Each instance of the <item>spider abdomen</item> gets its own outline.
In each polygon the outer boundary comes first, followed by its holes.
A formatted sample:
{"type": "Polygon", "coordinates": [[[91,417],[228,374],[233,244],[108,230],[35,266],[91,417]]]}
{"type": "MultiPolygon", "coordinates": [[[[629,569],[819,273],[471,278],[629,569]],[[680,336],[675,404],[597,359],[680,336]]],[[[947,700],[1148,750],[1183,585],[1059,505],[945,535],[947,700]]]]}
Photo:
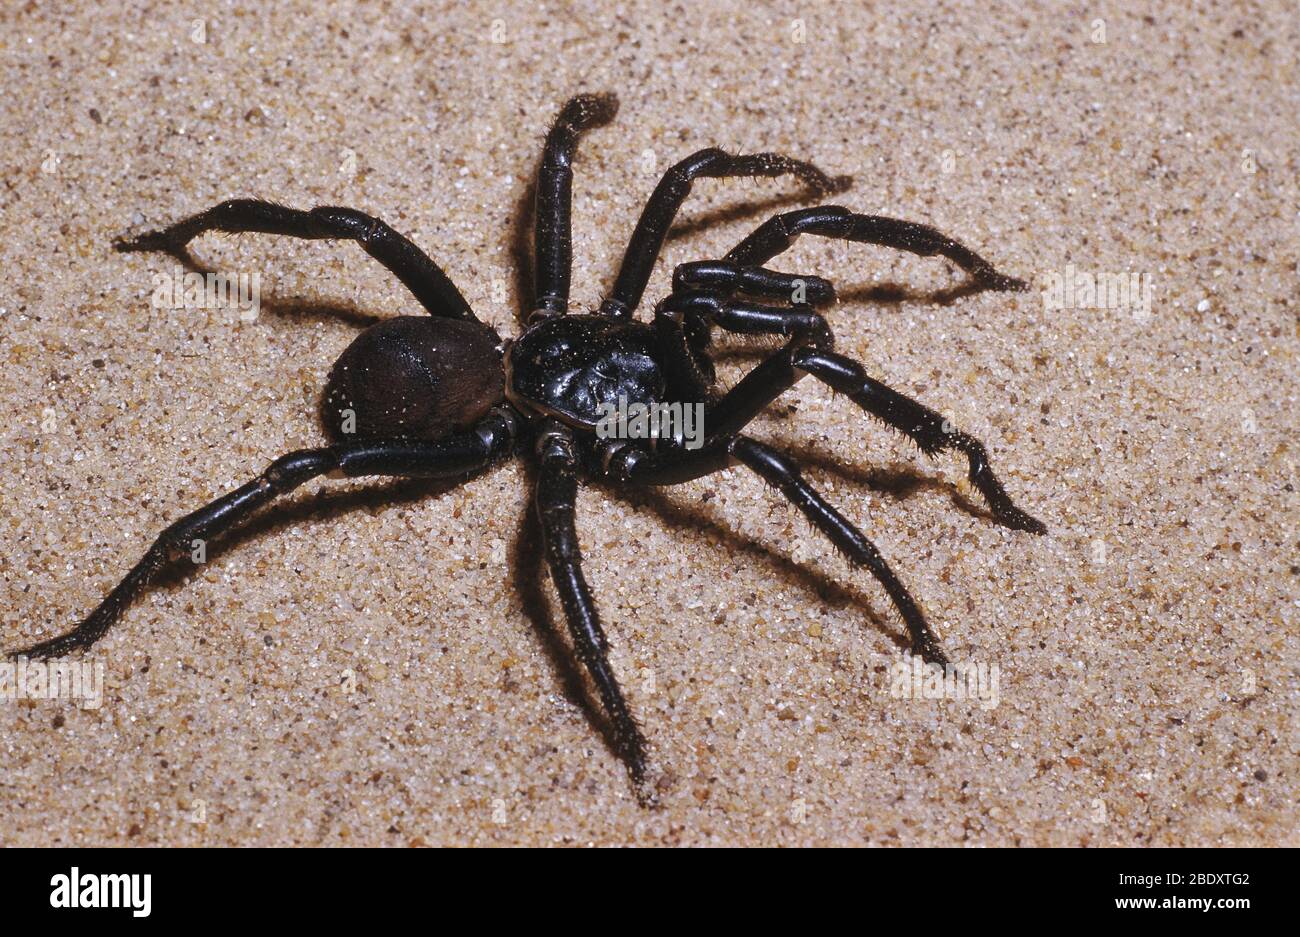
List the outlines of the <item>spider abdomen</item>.
{"type": "Polygon", "coordinates": [[[441,318],[405,316],[385,320],[364,330],[345,350],[331,370],[322,401],[322,418],[327,432],[337,441],[357,438],[402,436],[435,439],[473,424],[503,399],[504,376],[500,355],[500,339],[493,330],[477,322],[441,318]]]}
{"type": "Polygon", "coordinates": [[[655,404],[665,399],[666,379],[659,362],[653,330],[641,323],[596,316],[567,315],[547,319],[531,327],[512,344],[506,356],[507,397],[525,410],[554,416],[575,427],[592,429],[611,408],[632,404],[655,404]]]}

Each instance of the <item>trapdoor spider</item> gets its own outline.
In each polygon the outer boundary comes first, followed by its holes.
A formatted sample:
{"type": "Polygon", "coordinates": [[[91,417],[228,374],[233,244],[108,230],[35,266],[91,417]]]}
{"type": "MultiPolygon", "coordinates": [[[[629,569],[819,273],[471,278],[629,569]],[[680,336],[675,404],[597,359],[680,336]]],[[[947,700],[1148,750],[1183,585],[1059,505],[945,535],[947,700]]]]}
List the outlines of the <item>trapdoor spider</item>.
{"type": "Polygon", "coordinates": [[[948,426],[940,415],[873,378],[856,362],[834,352],[831,328],[814,307],[835,300],[830,281],[769,270],[765,265],[804,233],[892,247],[923,256],[942,255],[967,272],[975,289],[1024,289],[969,249],[927,226],[827,205],[777,214],[720,259],[681,264],[674,271],[672,292],[655,306],[651,324],[633,318],[671,224],[696,178],[794,175],[818,197],[844,190],[849,180],[831,178],[809,163],[774,153],[735,156],[714,147],[694,153],[665,172],[635,227],[612,291],[593,315],[569,314],[572,162],[582,133],[610,122],[618,108],[613,95],[582,95],[567,102],[548,134],[535,188],[535,290],[525,330],[511,343],[478,319],[454,284],[424,252],[380,220],[348,208],[320,207],[305,212],[258,200],[229,200],[161,230],[114,242],[117,250],[183,252],[188,241],[207,231],[268,233],[300,238],[355,240],[407,287],[430,315],[389,318],[362,331],[333,366],[321,404],[330,446],[296,451],[275,460],[258,478],[170,525],[96,609],[71,631],[10,655],[52,658],[95,643],[168,563],[187,552],[192,541],[229,531],[266,503],[321,475],[464,478],[518,453],[537,459],[536,504],[548,563],[578,657],[599,693],[616,748],[639,791],[645,775],[645,743],[609,663],[607,640],[583,572],[574,505],[580,478],[604,478],[617,485],[672,485],[743,464],[773,486],[858,567],[865,567],[883,586],[910,632],[913,650],[932,663],[945,663],[944,653],[916,603],[872,543],[805,480],[793,459],[741,432],[765,407],[809,374],[913,440],[925,454],[958,449],[969,462],[969,478],[1001,524],[1040,534],[1045,526],[1014,505],[995,476],[981,442],[948,426]],[[691,449],[679,438],[611,439],[596,432],[597,421],[620,398],[645,405],[684,402],[704,406],[703,443],[691,449]],[[717,392],[708,349],[713,329],[784,338],[783,344],[729,390],[717,392]]]}

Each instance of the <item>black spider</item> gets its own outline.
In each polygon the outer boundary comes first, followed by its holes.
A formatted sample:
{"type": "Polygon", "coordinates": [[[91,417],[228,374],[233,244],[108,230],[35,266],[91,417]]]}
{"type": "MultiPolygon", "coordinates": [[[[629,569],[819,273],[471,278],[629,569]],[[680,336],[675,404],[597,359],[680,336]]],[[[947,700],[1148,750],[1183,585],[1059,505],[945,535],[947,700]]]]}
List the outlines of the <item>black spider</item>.
{"type": "Polygon", "coordinates": [[[940,415],[869,376],[857,362],[833,352],[832,330],[813,306],[836,298],[828,280],[773,271],[762,266],[805,233],[894,247],[924,256],[943,255],[970,274],[973,288],[1024,289],[969,249],[924,225],[827,206],[781,213],[757,228],[720,260],[682,264],[674,270],[672,293],[656,305],[652,325],[632,319],[670,226],[696,178],[795,175],[820,196],[843,190],[849,180],[830,178],[809,163],[772,153],[735,156],[718,149],[702,149],[665,172],[633,232],[611,295],[594,315],[569,315],[571,164],[581,132],[610,122],[618,108],[614,95],[584,95],[568,101],[548,135],[536,185],[535,296],[525,330],[512,344],[480,321],[443,271],[416,246],[378,219],[347,208],[321,207],[306,212],[255,200],[229,200],[165,229],[114,243],[118,250],[183,252],[188,241],[206,231],[273,233],[306,239],[354,239],[407,286],[431,316],[391,318],[364,330],[334,364],[322,402],[323,421],[334,445],[293,452],[274,461],[258,478],[171,525],[94,611],[71,632],[9,655],[48,659],[94,643],[170,561],[188,552],[192,541],[227,532],[273,498],[321,475],[463,478],[517,453],[531,452],[539,462],[535,496],[548,562],[579,657],[599,692],[618,751],[639,791],[645,770],[644,740],[608,663],[607,641],[583,573],[573,511],[579,478],[605,478],[616,484],[667,485],[696,479],[740,462],[774,486],[856,565],[867,567],[885,588],[909,629],[915,652],[934,664],[947,660],[913,599],[870,541],[806,482],[790,457],[740,433],[763,409],[805,375],[812,375],[915,441],[927,455],[957,448],[969,459],[969,480],[986,498],[996,520],[1013,528],[1041,534],[1045,527],[1011,503],[978,440],[950,428],[940,415]],[[704,441],[692,449],[681,439],[602,439],[596,423],[622,397],[630,404],[690,403],[704,405],[704,441]],[[708,347],[712,330],[781,336],[786,342],[726,393],[716,392],[708,347]],[[767,305],[734,298],[738,293],[786,301],[790,305],[767,305]]]}

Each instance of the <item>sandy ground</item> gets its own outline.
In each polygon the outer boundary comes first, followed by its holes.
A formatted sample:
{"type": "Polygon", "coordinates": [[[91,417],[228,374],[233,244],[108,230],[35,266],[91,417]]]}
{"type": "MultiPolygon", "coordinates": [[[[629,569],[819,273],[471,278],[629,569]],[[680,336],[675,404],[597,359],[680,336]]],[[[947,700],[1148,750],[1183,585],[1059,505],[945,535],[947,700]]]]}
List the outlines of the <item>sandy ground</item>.
{"type": "MultiPolygon", "coordinates": [[[[1051,528],[1039,538],[994,526],[954,456],[933,460],[807,380],[753,430],[804,458],[810,478],[872,537],[916,595],[954,659],[986,666],[986,699],[902,699],[893,681],[904,629],[886,597],[743,467],[659,493],[583,492],[579,526],[619,672],[650,739],[659,810],[641,809],[570,676],[528,514],[530,470],[515,462],[453,489],[418,483],[316,481],[138,603],[83,661],[103,668],[102,705],[29,697],[0,702],[0,842],[8,844],[1295,844],[1297,840],[1297,304],[1299,25],[1290,2],[1186,6],[907,4],[902,12],[838,4],[321,5],[30,4],[0,13],[4,187],[0,192],[0,392],[11,414],[0,426],[0,646],[12,648],[66,629],[97,602],[168,522],[252,477],[279,453],[321,443],[315,403],[331,362],[371,317],[416,311],[412,298],[354,245],[260,237],[200,239],[193,253],[212,270],[260,277],[261,311],[154,308],[155,277],[175,275],[169,257],[112,253],[113,236],[160,225],[235,195],[357,207],[380,216],[431,252],[490,324],[518,333],[518,219],[546,126],[571,93],[613,89],[623,100],[617,124],[586,137],[576,163],[574,303],[581,310],[600,303],[647,192],[670,163],[703,146],[791,152],[857,181],[838,203],[934,224],[1037,288],[939,301],[963,276],[947,262],[806,237],[773,266],[833,277],[843,296],[831,315],[843,351],[985,441],[1012,496],[1051,528]],[[1134,296],[1087,297],[1085,277],[1137,275],[1134,296]]],[[[647,295],[662,296],[673,264],[719,256],[771,213],[800,204],[792,182],[700,182],[647,295]]],[[[721,374],[732,382],[757,358],[728,352],[721,374]]]]}

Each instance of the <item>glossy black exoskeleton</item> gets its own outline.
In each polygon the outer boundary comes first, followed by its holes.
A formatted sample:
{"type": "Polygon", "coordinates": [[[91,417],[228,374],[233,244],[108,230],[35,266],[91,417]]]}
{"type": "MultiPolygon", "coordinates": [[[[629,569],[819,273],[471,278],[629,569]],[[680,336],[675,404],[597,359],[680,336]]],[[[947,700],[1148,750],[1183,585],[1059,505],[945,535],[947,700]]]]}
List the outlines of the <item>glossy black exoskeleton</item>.
{"type": "Polygon", "coordinates": [[[517,408],[533,415],[553,417],[573,429],[593,430],[604,416],[622,403],[650,406],[665,402],[669,389],[653,329],[634,320],[595,316],[571,315],[545,318],[529,327],[509,348],[505,357],[506,395],[517,408]]]}
{"type": "Polygon", "coordinates": [[[578,658],[590,676],[609,721],[612,742],[645,798],[645,742],[608,660],[609,645],[583,572],[574,515],[579,479],[597,475],[619,485],[666,485],[701,477],[739,463],[769,482],[854,564],[876,576],[907,625],[914,651],[933,663],[945,663],[943,651],[912,597],[871,542],[804,479],[795,460],[741,432],[766,406],[808,374],[915,441],[928,454],[954,449],[967,457],[970,482],[987,500],[995,520],[1017,529],[1042,533],[1044,526],[1014,505],[993,473],[983,446],[921,404],[887,387],[852,359],[834,353],[830,325],[813,306],[834,300],[834,287],[821,277],[775,272],[764,265],[804,234],[889,246],[924,256],[941,255],[968,273],[973,289],[1022,289],[1024,284],[997,271],[979,255],[928,226],[827,205],[777,214],[720,259],[683,264],[674,271],[672,292],[655,306],[651,326],[632,320],[666,236],[696,178],[795,175],[819,196],[844,190],[847,179],[829,177],[808,163],[770,152],[736,156],[711,147],[693,154],[666,171],[636,225],[611,291],[595,315],[569,315],[572,162],[581,133],[610,122],[618,106],[613,95],[583,95],[568,102],[548,134],[536,186],[535,291],[527,308],[530,325],[511,346],[478,319],[454,284],[422,250],[378,219],[348,208],[324,207],[303,211],[257,200],[229,200],[168,227],[116,243],[118,250],[183,252],[191,238],[211,230],[353,240],[401,280],[430,315],[397,317],[367,328],[343,353],[332,370],[320,407],[332,445],[293,452],[276,460],[254,480],[170,525],[104,600],[73,630],[10,655],[48,659],[95,643],[173,559],[190,551],[192,542],[221,535],[279,496],[321,475],[464,478],[518,453],[536,460],[536,503],[548,562],[578,658]],[[701,443],[694,448],[656,439],[607,437],[598,425],[603,414],[619,406],[697,404],[705,409],[701,443]],[[780,337],[784,343],[726,393],[716,391],[708,349],[713,330],[780,337]]]}

